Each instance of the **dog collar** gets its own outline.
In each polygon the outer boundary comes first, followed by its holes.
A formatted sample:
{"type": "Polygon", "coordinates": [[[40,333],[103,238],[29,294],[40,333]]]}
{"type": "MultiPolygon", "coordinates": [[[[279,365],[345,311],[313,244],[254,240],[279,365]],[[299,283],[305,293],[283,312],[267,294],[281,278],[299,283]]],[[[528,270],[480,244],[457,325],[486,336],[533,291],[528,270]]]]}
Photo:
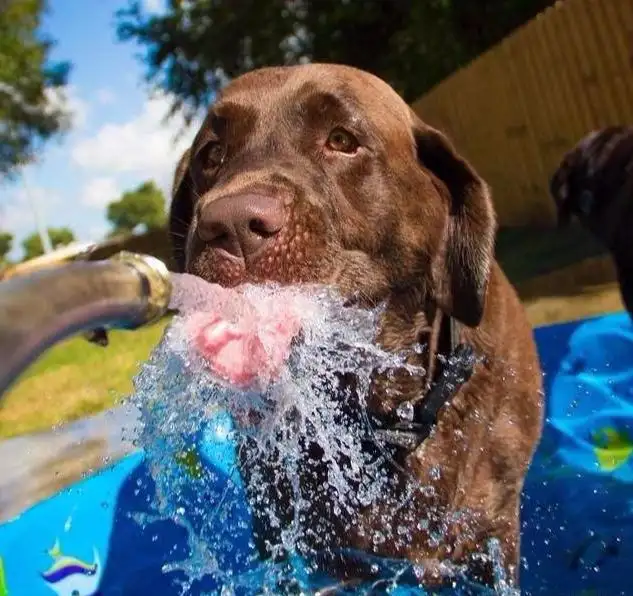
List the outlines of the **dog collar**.
{"type": "Polygon", "coordinates": [[[417,398],[400,405],[396,412],[385,416],[370,414],[374,435],[385,445],[411,453],[428,437],[435,426],[440,409],[452,400],[461,388],[472,376],[477,359],[473,348],[468,344],[459,342],[459,324],[452,317],[442,316],[440,334],[436,356],[441,354],[441,358],[436,357],[439,368],[434,376],[433,385],[423,398],[417,398]]]}

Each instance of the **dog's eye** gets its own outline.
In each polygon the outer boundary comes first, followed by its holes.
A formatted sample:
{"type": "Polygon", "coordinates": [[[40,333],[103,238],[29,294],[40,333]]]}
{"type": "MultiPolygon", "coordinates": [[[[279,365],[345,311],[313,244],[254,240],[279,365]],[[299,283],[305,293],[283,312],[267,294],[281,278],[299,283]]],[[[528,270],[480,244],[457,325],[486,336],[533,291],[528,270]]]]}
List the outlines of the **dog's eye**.
{"type": "Polygon", "coordinates": [[[330,133],[326,144],[329,149],[333,151],[350,154],[355,153],[359,146],[358,140],[349,132],[341,128],[336,128],[330,133]]]}
{"type": "Polygon", "coordinates": [[[190,169],[193,181],[198,193],[201,193],[203,188],[207,188],[211,181],[216,175],[218,170],[225,160],[226,156],[226,148],[224,144],[216,141],[210,141],[197,150],[191,162],[190,169]]]}
{"type": "Polygon", "coordinates": [[[225,156],[225,148],[220,142],[211,142],[206,145],[198,152],[198,156],[204,168],[216,168],[220,166],[224,160],[225,156]]]}

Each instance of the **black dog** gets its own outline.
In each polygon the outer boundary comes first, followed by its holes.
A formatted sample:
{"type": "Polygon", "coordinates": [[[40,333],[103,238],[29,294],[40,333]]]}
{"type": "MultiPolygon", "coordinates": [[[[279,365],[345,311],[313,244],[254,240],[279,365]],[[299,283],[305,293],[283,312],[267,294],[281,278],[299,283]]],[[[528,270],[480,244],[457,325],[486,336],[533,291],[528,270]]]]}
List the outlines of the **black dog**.
{"type": "Polygon", "coordinates": [[[613,126],[593,132],[585,137],[565,155],[551,180],[550,189],[557,206],[559,226],[567,225],[574,216],[610,251],[616,265],[622,298],[629,313],[633,316],[633,243],[630,236],[633,225],[633,127],[613,126]]]}

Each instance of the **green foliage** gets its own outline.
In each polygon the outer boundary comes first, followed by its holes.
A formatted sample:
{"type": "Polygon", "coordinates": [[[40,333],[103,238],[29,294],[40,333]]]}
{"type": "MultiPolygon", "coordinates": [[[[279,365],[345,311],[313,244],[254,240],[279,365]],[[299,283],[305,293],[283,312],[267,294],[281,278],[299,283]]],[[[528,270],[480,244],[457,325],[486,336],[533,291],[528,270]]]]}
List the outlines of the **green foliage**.
{"type": "MultiPolygon", "coordinates": [[[[42,243],[39,234],[34,233],[23,240],[22,245],[24,252],[24,260],[28,260],[44,254],[42,243]]],[[[57,248],[72,243],[75,239],[73,232],[67,227],[49,228],[48,232],[53,248],[57,248]]]]}
{"type": "Polygon", "coordinates": [[[67,62],[51,63],[48,57],[54,42],[42,36],[39,30],[42,15],[47,6],[46,0],[4,0],[0,6],[0,178],[13,176],[19,165],[33,160],[45,140],[65,130],[69,124],[69,117],[64,106],[63,97],[60,93],[67,80],[70,68],[67,62]]]}
{"type": "Polygon", "coordinates": [[[14,238],[12,234],[7,232],[0,232],[0,266],[6,262],[8,254],[11,252],[14,238]]]}
{"type": "Polygon", "coordinates": [[[349,0],[240,0],[169,0],[167,12],[159,15],[146,13],[138,0],[128,0],[128,6],[117,14],[119,39],[134,41],[144,47],[148,80],[175,95],[174,110],[182,109],[188,119],[210,102],[216,92],[228,80],[256,67],[305,62],[338,62],[368,70],[387,80],[409,101],[414,100],[457,68],[461,67],[554,1],[550,0],[349,0]]]}
{"type": "Polygon", "coordinates": [[[107,218],[113,226],[112,236],[122,233],[130,233],[142,226],[146,231],[164,226],[166,222],[165,203],[165,198],[162,192],[151,180],[142,184],[136,190],[124,193],[121,199],[110,204],[107,210],[107,218]]]}

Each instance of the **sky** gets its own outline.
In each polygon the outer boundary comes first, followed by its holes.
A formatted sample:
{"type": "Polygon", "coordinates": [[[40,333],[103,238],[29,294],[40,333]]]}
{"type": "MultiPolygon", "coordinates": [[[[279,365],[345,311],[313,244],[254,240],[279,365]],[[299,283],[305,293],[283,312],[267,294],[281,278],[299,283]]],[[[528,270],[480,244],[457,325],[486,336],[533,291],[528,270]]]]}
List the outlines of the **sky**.
{"type": "MultiPolygon", "coordinates": [[[[107,204],[151,178],[168,193],[176,162],[195,133],[195,124],[179,139],[175,139],[184,124],[180,116],[163,122],[169,106],[168,97],[151,93],[143,79],[144,66],[137,56],[141,49],[132,42],[117,43],[114,16],[116,10],[126,5],[126,0],[50,0],[50,10],[43,20],[42,31],[58,41],[51,55],[51,60],[69,60],[73,65],[67,90],[68,103],[73,113],[73,126],[69,133],[46,143],[37,163],[27,167],[15,183],[0,185],[0,230],[7,230],[15,235],[13,258],[22,256],[21,240],[36,230],[35,218],[30,205],[29,195],[36,202],[46,227],[69,226],[80,241],[99,241],[110,229],[105,216],[107,204]]],[[[143,0],[146,8],[153,11],[161,10],[163,0],[143,0]]]]}

